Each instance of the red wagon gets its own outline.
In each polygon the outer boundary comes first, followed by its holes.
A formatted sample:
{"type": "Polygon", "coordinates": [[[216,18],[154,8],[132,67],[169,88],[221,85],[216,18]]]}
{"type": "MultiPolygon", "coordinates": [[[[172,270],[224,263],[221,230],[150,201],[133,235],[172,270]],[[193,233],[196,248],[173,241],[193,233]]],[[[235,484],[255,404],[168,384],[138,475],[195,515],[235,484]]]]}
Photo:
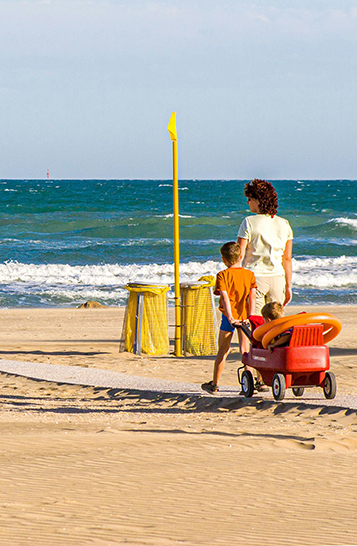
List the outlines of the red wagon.
{"type": "MultiPolygon", "coordinates": [[[[318,386],[322,388],[326,398],[331,399],[335,397],[336,391],[336,380],[334,374],[329,371],[330,367],[329,350],[326,343],[338,335],[342,327],[338,319],[330,314],[307,313],[281,318],[259,326],[252,334],[252,338],[260,344],[262,348],[252,346],[250,352],[242,354],[242,363],[246,366],[254,368],[261,373],[264,382],[267,386],[271,386],[275,401],[284,399],[286,389],[291,387],[294,395],[298,397],[303,395],[305,387],[318,386]],[[289,329],[293,329],[288,346],[271,348],[268,347],[274,339],[289,329]]],[[[254,390],[254,380],[251,371],[241,366],[238,370],[238,378],[245,396],[252,397],[254,390]]]]}

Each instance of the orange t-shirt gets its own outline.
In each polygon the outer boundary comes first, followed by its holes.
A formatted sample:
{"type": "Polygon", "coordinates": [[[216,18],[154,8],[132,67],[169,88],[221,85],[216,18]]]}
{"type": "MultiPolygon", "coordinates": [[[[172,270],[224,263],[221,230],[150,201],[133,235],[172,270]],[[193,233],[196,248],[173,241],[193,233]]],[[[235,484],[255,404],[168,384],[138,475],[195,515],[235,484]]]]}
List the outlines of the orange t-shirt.
{"type": "MultiPolygon", "coordinates": [[[[221,290],[226,291],[231,305],[232,316],[238,320],[244,320],[248,318],[249,310],[249,296],[250,290],[257,287],[256,280],[254,274],[250,271],[241,267],[237,268],[228,268],[218,273],[216,279],[214,294],[219,296],[221,290]]],[[[225,315],[222,298],[219,299],[219,310],[225,315]]]]}

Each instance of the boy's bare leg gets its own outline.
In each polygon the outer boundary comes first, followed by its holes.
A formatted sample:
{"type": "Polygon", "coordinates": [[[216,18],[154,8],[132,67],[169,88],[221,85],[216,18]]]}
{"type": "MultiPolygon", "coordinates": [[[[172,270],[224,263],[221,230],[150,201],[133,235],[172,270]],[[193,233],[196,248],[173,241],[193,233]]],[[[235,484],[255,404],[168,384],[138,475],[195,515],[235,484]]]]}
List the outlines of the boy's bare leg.
{"type": "MultiPolygon", "coordinates": [[[[245,334],[239,329],[238,330],[238,336],[240,348],[241,355],[245,353],[250,351],[250,342],[245,334]]],[[[254,377],[254,372],[255,372],[254,368],[248,367],[250,366],[245,366],[245,369],[249,370],[253,375],[254,377]]]]}
{"type": "MultiPolygon", "coordinates": [[[[240,330],[238,330],[238,339],[239,337],[240,350],[241,354],[243,354],[250,351],[250,343],[246,335],[240,330]]],[[[259,371],[252,368],[248,366],[244,367],[250,371],[253,375],[254,378],[254,373],[256,373],[258,383],[259,382],[264,384],[263,379],[259,371]]]]}
{"type": "Polygon", "coordinates": [[[250,342],[246,335],[243,333],[241,329],[238,329],[238,337],[239,341],[240,349],[241,354],[243,354],[250,351],[250,342]]]}
{"type": "Polygon", "coordinates": [[[233,333],[220,330],[218,340],[218,352],[215,361],[214,365],[213,378],[213,384],[218,385],[219,383],[220,377],[223,371],[225,364],[226,359],[230,349],[231,341],[233,333]]]}

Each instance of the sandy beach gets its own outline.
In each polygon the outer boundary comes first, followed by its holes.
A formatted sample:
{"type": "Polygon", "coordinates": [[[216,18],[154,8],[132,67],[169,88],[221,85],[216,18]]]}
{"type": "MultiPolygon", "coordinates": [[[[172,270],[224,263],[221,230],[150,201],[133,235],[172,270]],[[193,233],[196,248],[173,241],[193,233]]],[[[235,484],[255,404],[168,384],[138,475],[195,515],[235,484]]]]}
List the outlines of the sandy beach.
{"type": "MultiPolygon", "coordinates": [[[[211,544],[346,545],[357,544],[356,498],[357,484],[357,411],[326,405],[320,390],[314,389],[322,404],[313,405],[303,399],[287,404],[260,397],[227,401],[218,397],[180,396],[51,383],[2,373],[0,407],[1,448],[0,453],[0,543],[8,545],[36,544],[41,545],[102,545],[119,544],[136,545],[211,544]]],[[[211,377],[214,357],[141,357],[119,351],[123,314],[122,308],[72,309],[1,309],[0,315],[3,326],[1,330],[0,358],[102,369],[153,378],[200,383],[211,377]]],[[[353,306],[314,307],[303,310],[333,312],[343,323],[342,333],[330,343],[331,369],[336,375],[339,393],[357,395],[357,338],[355,334],[357,311],[353,306]]],[[[223,385],[237,385],[236,372],[240,360],[238,346],[235,341],[222,380],[223,385]]],[[[289,314],[301,311],[300,307],[289,307],[289,314]]]]}

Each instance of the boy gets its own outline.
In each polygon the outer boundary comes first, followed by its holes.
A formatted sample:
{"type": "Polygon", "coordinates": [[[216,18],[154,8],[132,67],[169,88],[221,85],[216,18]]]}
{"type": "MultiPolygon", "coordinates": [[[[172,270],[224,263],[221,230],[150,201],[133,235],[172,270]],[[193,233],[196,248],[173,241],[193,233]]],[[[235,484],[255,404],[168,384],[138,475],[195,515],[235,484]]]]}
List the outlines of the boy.
{"type": "MultiPolygon", "coordinates": [[[[263,317],[265,322],[266,323],[284,316],[284,306],[277,302],[273,301],[264,305],[261,311],[263,317]]],[[[282,333],[278,336],[268,345],[268,349],[271,350],[275,347],[288,345],[292,334],[292,327],[286,331],[282,333]]]]}
{"type": "Polygon", "coordinates": [[[264,319],[265,323],[269,322],[276,319],[280,318],[284,316],[284,306],[278,302],[274,301],[271,301],[263,306],[261,310],[261,314],[264,319]]]}
{"type": "MultiPolygon", "coordinates": [[[[235,329],[235,324],[245,319],[254,312],[256,296],[256,282],[254,274],[250,271],[245,269],[240,266],[241,256],[241,250],[239,244],[235,242],[227,242],[220,249],[223,263],[228,267],[217,274],[216,283],[214,294],[220,296],[219,303],[219,309],[222,314],[222,319],[218,341],[218,352],[214,363],[213,380],[202,384],[201,388],[211,393],[216,393],[219,389],[219,382],[221,374],[224,368],[226,359],[229,352],[232,336],[235,329]]],[[[241,353],[249,351],[249,341],[239,332],[240,349],[241,353]]]]}

